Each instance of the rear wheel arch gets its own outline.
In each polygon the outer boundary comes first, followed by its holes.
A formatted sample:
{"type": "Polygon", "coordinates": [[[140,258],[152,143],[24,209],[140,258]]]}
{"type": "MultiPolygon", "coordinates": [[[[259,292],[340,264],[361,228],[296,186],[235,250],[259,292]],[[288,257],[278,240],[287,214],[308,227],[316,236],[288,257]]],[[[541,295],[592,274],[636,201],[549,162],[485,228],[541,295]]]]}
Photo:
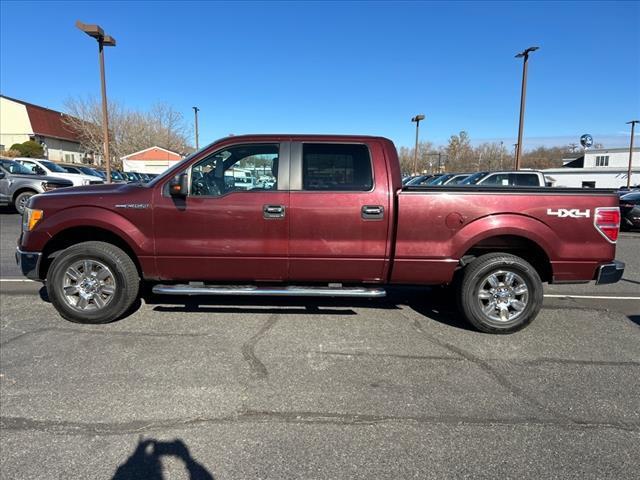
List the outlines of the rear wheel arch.
{"type": "Polygon", "coordinates": [[[532,265],[535,269],[543,282],[548,282],[552,280],[553,274],[549,253],[540,244],[533,240],[522,235],[512,234],[490,236],[476,242],[459,257],[463,266],[473,262],[476,258],[489,253],[504,253],[514,255],[523,259],[532,265]]]}

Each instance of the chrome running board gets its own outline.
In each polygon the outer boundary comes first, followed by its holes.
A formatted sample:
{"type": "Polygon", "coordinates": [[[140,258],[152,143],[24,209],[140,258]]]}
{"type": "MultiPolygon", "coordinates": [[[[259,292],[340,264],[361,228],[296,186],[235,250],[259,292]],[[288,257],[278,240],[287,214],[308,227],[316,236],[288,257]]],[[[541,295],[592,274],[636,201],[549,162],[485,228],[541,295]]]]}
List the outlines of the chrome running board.
{"type": "Polygon", "coordinates": [[[237,296],[241,295],[260,296],[318,297],[344,297],[379,298],[386,296],[386,291],[382,288],[351,287],[303,286],[265,287],[251,285],[247,286],[201,285],[164,285],[160,284],[154,286],[152,290],[153,294],[166,295],[226,295],[237,296]]]}

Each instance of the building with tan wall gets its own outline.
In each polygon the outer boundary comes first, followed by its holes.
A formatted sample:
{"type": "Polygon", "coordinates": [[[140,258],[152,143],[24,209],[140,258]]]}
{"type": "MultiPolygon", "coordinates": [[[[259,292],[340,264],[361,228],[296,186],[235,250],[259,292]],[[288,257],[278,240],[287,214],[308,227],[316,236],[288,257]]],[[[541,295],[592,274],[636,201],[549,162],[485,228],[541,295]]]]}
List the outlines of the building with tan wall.
{"type": "Polygon", "coordinates": [[[86,162],[90,157],[81,147],[78,134],[71,129],[63,120],[64,114],[60,112],[12,98],[0,94],[0,152],[8,150],[14,144],[32,140],[43,145],[45,157],[51,160],[78,163],[86,162]]]}

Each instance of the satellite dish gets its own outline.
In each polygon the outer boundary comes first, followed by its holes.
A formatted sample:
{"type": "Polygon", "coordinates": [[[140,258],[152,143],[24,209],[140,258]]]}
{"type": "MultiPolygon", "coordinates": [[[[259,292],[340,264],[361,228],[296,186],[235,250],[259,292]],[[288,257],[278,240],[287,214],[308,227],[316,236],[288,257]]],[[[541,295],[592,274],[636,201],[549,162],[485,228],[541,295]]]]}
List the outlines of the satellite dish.
{"type": "Polygon", "coordinates": [[[593,142],[593,137],[589,134],[583,134],[580,138],[580,143],[583,147],[584,148],[588,148],[592,146],[593,146],[594,140],[593,142]]]}

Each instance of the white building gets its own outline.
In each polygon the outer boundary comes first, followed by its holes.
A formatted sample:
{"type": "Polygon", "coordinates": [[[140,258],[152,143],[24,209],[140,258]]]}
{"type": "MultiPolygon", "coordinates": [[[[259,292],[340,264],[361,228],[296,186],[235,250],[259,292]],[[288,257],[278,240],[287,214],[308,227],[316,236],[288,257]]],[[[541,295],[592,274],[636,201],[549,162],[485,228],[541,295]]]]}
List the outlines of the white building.
{"type": "Polygon", "coordinates": [[[30,140],[40,143],[44,149],[44,156],[50,160],[79,163],[86,161],[90,158],[81,148],[78,133],[73,131],[64,120],[64,114],[60,112],[19,100],[0,95],[0,151],[9,150],[12,145],[18,143],[23,143],[30,140]]]}
{"type": "Polygon", "coordinates": [[[162,173],[168,168],[181,161],[183,157],[177,153],[165,149],[157,146],[153,146],[144,150],[121,157],[124,172],[132,172],[156,174],[162,173]]]}
{"type": "MultiPolygon", "coordinates": [[[[609,149],[601,149],[587,150],[584,155],[575,159],[565,160],[563,168],[543,169],[546,179],[555,187],[613,188],[618,188],[627,185],[629,154],[629,148],[611,148],[609,149]]],[[[640,148],[633,148],[631,186],[640,185],[640,148]]]]}

